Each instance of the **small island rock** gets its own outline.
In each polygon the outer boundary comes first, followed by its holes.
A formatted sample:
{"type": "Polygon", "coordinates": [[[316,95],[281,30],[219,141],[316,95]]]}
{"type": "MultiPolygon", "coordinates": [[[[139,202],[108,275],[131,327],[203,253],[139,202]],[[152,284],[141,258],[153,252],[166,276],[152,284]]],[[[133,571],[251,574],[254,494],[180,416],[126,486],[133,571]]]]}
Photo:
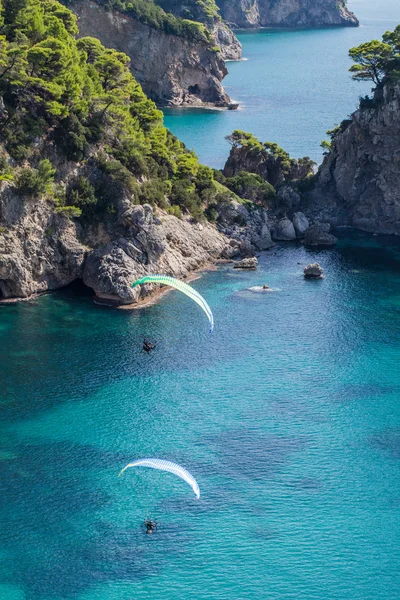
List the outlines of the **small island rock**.
{"type": "Polygon", "coordinates": [[[234,264],[234,268],[239,269],[256,269],[257,265],[258,265],[258,261],[256,257],[250,257],[246,258],[242,259],[244,260],[239,261],[234,264]]]}
{"type": "Polygon", "coordinates": [[[323,270],[319,263],[314,263],[307,265],[304,269],[304,277],[308,279],[319,279],[323,277],[323,270]]]}

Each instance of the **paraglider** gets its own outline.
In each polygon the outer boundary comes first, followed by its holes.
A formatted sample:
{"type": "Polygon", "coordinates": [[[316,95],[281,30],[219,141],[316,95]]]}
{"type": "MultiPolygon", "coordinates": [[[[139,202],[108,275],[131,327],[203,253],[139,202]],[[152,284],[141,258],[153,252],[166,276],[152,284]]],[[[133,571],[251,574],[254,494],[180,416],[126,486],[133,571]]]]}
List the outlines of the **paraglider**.
{"type": "Polygon", "coordinates": [[[131,287],[133,288],[139,285],[150,283],[156,283],[173,287],[185,294],[197,303],[201,307],[208,317],[210,324],[210,334],[213,330],[214,326],[214,320],[212,312],[209,306],[203,297],[191,287],[183,282],[171,277],[162,275],[148,275],[134,282],[131,287]]]}
{"type": "Polygon", "coordinates": [[[169,472],[174,474],[184,480],[192,489],[198,500],[200,497],[200,490],[198,484],[192,475],[183,467],[175,463],[165,460],[150,458],[146,459],[140,459],[128,464],[120,471],[119,476],[127,469],[133,467],[146,467],[169,472]]]}

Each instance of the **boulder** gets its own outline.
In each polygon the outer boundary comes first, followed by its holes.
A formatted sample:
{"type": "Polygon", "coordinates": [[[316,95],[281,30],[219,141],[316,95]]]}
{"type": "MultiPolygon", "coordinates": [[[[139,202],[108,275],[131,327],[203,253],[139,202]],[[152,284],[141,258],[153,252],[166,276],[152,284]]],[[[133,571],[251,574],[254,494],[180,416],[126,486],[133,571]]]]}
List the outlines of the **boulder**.
{"type": "Polygon", "coordinates": [[[273,230],[273,239],[277,241],[291,241],[296,239],[296,233],[292,222],[287,218],[283,218],[278,221],[275,226],[273,230]]]}
{"type": "Polygon", "coordinates": [[[304,269],[304,277],[308,279],[319,279],[323,277],[323,270],[319,263],[314,263],[307,265],[304,269]]]}
{"type": "Polygon", "coordinates": [[[296,233],[297,238],[301,239],[302,238],[303,238],[305,233],[309,227],[309,222],[306,216],[301,212],[296,212],[293,216],[292,222],[296,233]]]}
{"type": "Polygon", "coordinates": [[[252,270],[256,269],[257,265],[258,265],[258,261],[256,257],[249,257],[235,263],[234,266],[235,269],[247,269],[252,270]]]}
{"type": "Polygon", "coordinates": [[[308,228],[305,233],[304,238],[304,245],[309,246],[330,246],[335,245],[337,241],[336,237],[329,233],[330,229],[330,225],[322,223],[316,223],[308,228]]]}
{"type": "Polygon", "coordinates": [[[263,224],[259,235],[254,235],[251,242],[255,245],[258,250],[267,250],[275,245],[271,237],[271,233],[267,224],[263,224]]]}

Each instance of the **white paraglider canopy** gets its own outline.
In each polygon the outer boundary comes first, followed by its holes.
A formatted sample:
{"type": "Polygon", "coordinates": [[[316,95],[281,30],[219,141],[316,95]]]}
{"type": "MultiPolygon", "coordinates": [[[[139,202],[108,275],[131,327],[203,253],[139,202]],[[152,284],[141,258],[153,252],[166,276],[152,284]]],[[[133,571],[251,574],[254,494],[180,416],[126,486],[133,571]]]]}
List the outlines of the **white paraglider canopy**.
{"type": "Polygon", "coordinates": [[[137,467],[146,467],[169,472],[174,474],[184,480],[192,489],[198,500],[200,497],[200,490],[197,482],[193,476],[183,467],[175,463],[166,460],[150,458],[140,459],[128,464],[120,471],[119,476],[128,468],[137,467]]]}

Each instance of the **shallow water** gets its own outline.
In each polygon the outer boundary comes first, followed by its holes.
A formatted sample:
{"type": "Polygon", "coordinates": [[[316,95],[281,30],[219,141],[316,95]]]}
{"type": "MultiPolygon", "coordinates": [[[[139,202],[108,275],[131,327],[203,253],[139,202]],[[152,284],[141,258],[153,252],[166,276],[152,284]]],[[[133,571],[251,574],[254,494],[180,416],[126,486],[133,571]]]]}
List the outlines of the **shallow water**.
{"type": "Polygon", "coordinates": [[[341,241],[337,249],[315,252],[291,244],[262,254],[257,272],[239,272],[228,265],[192,283],[208,300],[215,314],[216,330],[209,336],[207,320],[198,307],[174,290],[159,303],[136,313],[102,308],[70,289],[29,302],[0,307],[1,396],[0,451],[0,598],[6,600],[188,600],[232,599],[383,600],[400,597],[400,520],[400,293],[400,243],[359,235],[341,241]],[[143,469],[116,475],[127,462],[141,456],[161,456],[185,465],[199,481],[202,498],[197,502],[188,485],[171,475],[143,469]],[[325,280],[304,281],[302,265],[317,260],[325,267],[325,280]],[[146,514],[159,519],[160,530],[148,537],[139,528],[146,514]],[[144,335],[158,342],[156,350],[149,355],[139,352],[144,335]],[[281,292],[257,295],[245,290],[266,283],[281,292]]]}
{"type": "Polygon", "coordinates": [[[229,153],[229,145],[224,138],[237,128],[252,132],[263,141],[277,142],[295,157],[308,156],[319,163],[322,157],[321,140],[327,139],[326,131],[338,124],[357,108],[359,96],[370,93],[371,84],[352,81],[348,70],[351,64],[348,54],[350,48],[372,39],[379,39],[386,30],[392,30],[400,21],[400,0],[352,0],[347,3],[360,19],[361,27],[355,28],[286,30],[250,32],[239,32],[239,38],[243,45],[243,54],[247,62],[228,62],[229,74],[224,81],[224,85],[232,98],[240,102],[241,109],[237,111],[208,111],[192,109],[165,110],[165,122],[167,127],[199,155],[202,162],[216,168],[222,168],[229,153]]]}

